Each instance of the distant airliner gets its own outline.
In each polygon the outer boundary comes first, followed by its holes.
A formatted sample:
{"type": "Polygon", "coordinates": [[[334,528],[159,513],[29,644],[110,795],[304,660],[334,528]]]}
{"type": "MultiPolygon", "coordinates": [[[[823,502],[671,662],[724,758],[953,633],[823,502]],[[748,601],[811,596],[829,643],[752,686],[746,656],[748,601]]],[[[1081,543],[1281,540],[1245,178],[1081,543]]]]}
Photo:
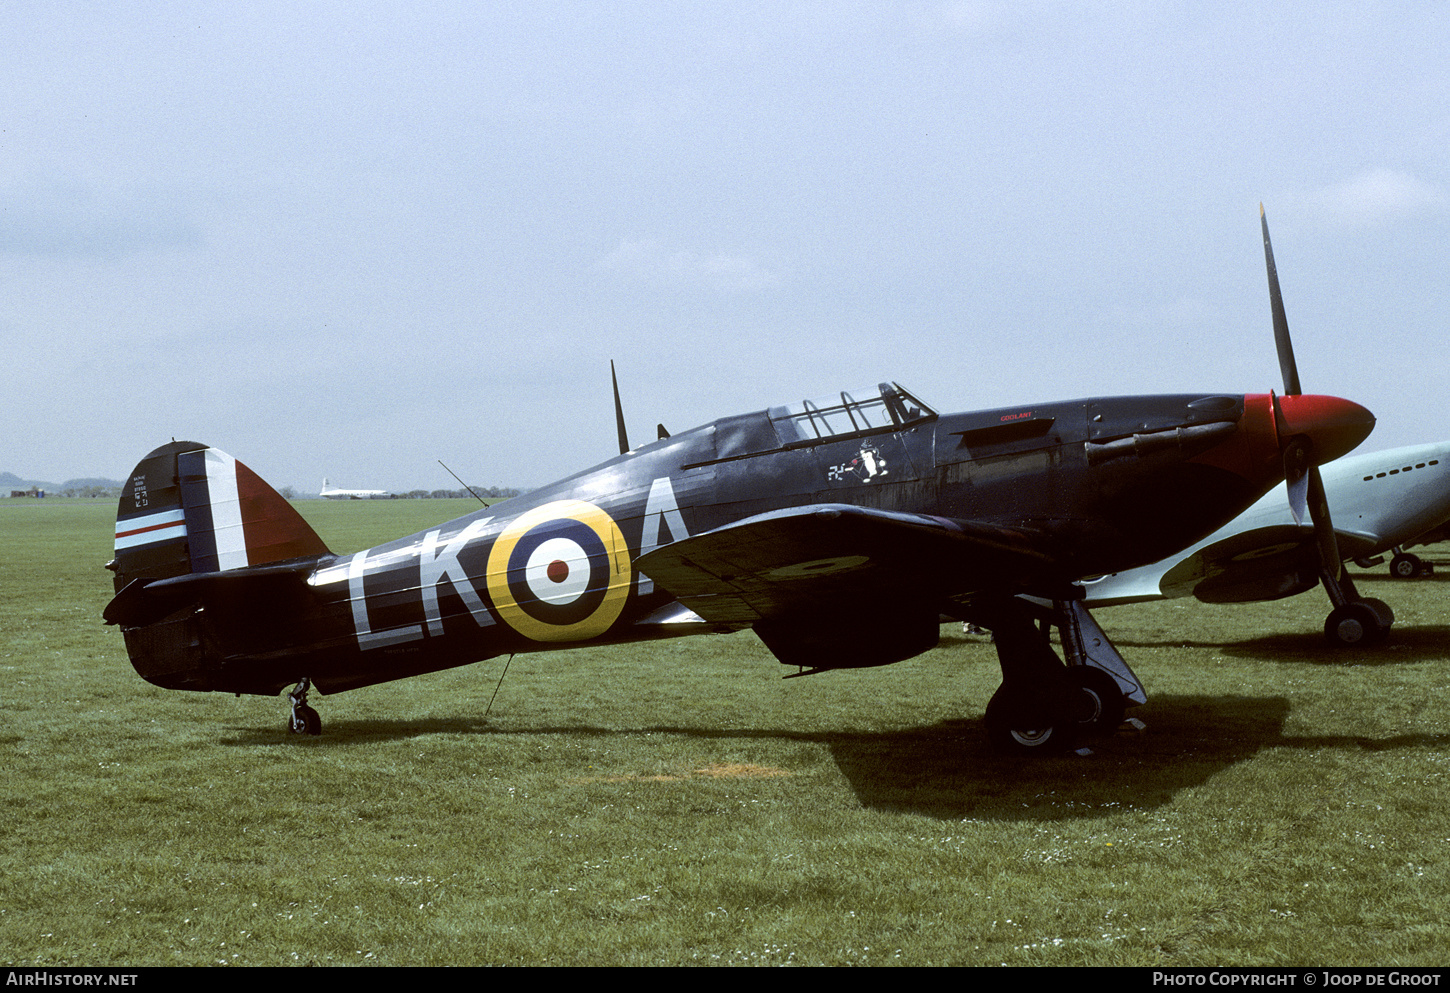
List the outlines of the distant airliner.
{"type": "Polygon", "coordinates": [[[328,484],[328,480],[324,478],[320,493],[321,497],[329,499],[367,499],[375,497],[384,497],[389,495],[388,491],[382,490],[352,489],[330,488],[328,484]]]}

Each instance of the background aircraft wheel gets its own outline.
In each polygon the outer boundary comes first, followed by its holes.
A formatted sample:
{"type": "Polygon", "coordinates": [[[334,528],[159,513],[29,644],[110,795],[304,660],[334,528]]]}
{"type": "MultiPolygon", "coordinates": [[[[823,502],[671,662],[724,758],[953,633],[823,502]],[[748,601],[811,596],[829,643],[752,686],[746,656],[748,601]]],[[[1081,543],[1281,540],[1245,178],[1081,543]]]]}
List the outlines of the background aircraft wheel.
{"type": "Polygon", "coordinates": [[[295,708],[294,714],[289,721],[289,732],[296,734],[303,734],[313,736],[320,736],[321,728],[320,716],[314,709],[306,705],[302,705],[295,708]]]}
{"type": "Polygon", "coordinates": [[[1068,721],[1054,722],[1044,714],[1040,721],[1024,720],[1019,715],[1016,719],[1008,712],[1017,708],[1007,706],[1000,688],[988,703],[985,718],[989,740],[995,750],[1006,754],[1028,755],[1056,754],[1067,750],[1072,743],[1074,729],[1068,721]]]}
{"type": "Polygon", "coordinates": [[[1420,574],[1422,563],[1417,555],[1403,553],[1393,557],[1390,568],[1393,577],[1405,579],[1414,578],[1420,574]]]}
{"type": "Polygon", "coordinates": [[[1075,703],[1080,708],[1074,715],[1079,730],[1092,734],[1110,734],[1122,723],[1126,710],[1126,701],[1115,679],[1103,670],[1090,666],[1079,665],[1068,667],[1068,676],[1080,691],[1075,703]]]}
{"type": "Polygon", "coordinates": [[[1325,621],[1325,637],[1336,646],[1345,647],[1372,644],[1382,639],[1388,629],[1381,625],[1380,617],[1374,607],[1364,601],[1358,601],[1333,610],[1325,621]]]}

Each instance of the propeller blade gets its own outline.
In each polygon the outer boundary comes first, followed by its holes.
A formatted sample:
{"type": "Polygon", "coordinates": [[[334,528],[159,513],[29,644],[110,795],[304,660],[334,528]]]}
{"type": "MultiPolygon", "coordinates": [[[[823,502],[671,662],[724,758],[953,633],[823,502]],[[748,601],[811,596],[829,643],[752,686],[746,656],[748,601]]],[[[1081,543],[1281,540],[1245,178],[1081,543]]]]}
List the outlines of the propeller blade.
{"type": "Polygon", "coordinates": [[[1261,221],[1275,340],[1286,395],[1297,395],[1302,392],[1292,346],[1278,277],[1273,255],[1264,207],[1260,203],[1261,221]]]}
{"type": "MultiPolygon", "coordinates": [[[[1291,511],[1297,524],[1302,524],[1306,507],[1313,525],[1320,559],[1320,569],[1327,586],[1338,583],[1342,568],[1337,545],[1337,539],[1311,439],[1302,434],[1292,436],[1278,397],[1272,399],[1276,426],[1284,452],[1284,471],[1291,511]]],[[[1260,214],[1275,339],[1286,397],[1302,395],[1264,209],[1261,202],[1260,214]]]]}
{"type": "Polygon", "coordinates": [[[1302,525],[1308,513],[1307,495],[1308,491],[1308,475],[1300,477],[1296,480],[1286,480],[1291,513],[1296,525],[1302,525]]]}
{"type": "Polygon", "coordinates": [[[630,450],[628,442],[624,418],[613,360],[611,360],[611,372],[618,439],[620,454],[625,454],[630,450]]]}
{"type": "Polygon", "coordinates": [[[1318,468],[1314,467],[1308,475],[1308,499],[1311,518],[1314,522],[1316,538],[1319,546],[1321,569],[1331,580],[1338,581],[1342,570],[1342,561],[1338,550],[1336,533],[1333,526],[1321,476],[1318,468]]]}
{"type": "Polygon", "coordinates": [[[1286,453],[1285,466],[1286,484],[1291,513],[1296,525],[1302,525],[1306,517],[1310,516],[1308,508],[1309,473],[1301,472],[1296,474],[1291,470],[1290,461],[1290,453],[1286,453]]]}

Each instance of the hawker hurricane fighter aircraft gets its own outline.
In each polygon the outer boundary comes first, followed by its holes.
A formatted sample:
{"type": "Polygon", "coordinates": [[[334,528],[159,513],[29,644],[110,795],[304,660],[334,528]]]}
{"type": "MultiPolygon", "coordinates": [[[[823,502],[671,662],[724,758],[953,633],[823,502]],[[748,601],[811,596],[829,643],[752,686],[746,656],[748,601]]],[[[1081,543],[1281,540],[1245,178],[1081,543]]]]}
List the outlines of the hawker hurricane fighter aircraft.
{"type": "MultiPolygon", "coordinates": [[[[621,455],[554,484],[379,547],[335,555],[277,492],[232,457],[199,443],[172,442],[148,454],[131,473],[120,501],[113,568],[116,594],[103,616],[122,628],[131,662],[143,677],[160,687],[273,695],[294,682],[292,730],[318,733],[318,715],[305,701],[309,686],[331,693],[520,652],[752,628],[779,661],[807,672],[894,664],[934,646],[943,614],[992,629],[1004,678],[985,715],[990,737],[1006,747],[1028,750],[1060,746],[1084,726],[1118,723],[1124,688],[1083,652],[1079,580],[1153,563],[1217,530],[1283,479],[1316,480],[1314,466],[1346,454],[1371,432],[1373,415],[1350,400],[1299,394],[1264,226],[1285,395],[1204,393],[1083,399],[943,415],[896,383],[728,417],[629,450],[620,418],[621,455]],[[1019,594],[1051,601],[1071,665],[1058,658],[1032,605],[1019,594]]],[[[1332,528],[1320,499],[1314,516],[1332,528]]]]}
{"type": "MultiPolygon", "coordinates": [[[[1309,523],[1295,518],[1282,484],[1235,520],[1192,547],[1155,564],[1085,583],[1087,608],[1193,595],[1205,603],[1235,603],[1272,600],[1300,593],[1323,583],[1333,605],[1325,623],[1325,635],[1334,645],[1345,646],[1377,641],[1386,635],[1394,619],[1392,608],[1378,599],[1361,597],[1347,573],[1324,577],[1316,534],[1309,523]]],[[[1351,456],[1322,467],[1325,495],[1336,519],[1335,538],[1340,557],[1362,561],[1407,544],[1450,515],[1450,441],[1351,456]]],[[[1399,552],[1394,564],[1397,575],[1414,576],[1422,568],[1416,559],[1401,573],[1406,556],[1399,552]]]]}

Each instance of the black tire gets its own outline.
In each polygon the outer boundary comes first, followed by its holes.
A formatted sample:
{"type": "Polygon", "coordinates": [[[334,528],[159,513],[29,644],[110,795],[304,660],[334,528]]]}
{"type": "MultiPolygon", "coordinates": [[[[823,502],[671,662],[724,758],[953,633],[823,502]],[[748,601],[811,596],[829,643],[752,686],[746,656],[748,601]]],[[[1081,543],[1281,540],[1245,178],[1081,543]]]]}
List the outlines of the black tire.
{"type": "Polygon", "coordinates": [[[1373,607],[1363,602],[1355,602],[1333,610],[1326,619],[1324,630],[1326,638],[1337,647],[1365,647],[1376,643],[1383,638],[1387,630],[1381,625],[1379,616],[1373,607]]]}
{"type": "Polygon", "coordinates": [[[1000,688],[990,700],[986,710],[985,719],[989,741],[994,749],[1005,754],[1024,755],[1038,755],[1059,754],[1069,749],[1075,737],[1076,728],[1067,720],[1052,721],[1048,718],[1039,722],[1014,717],[1009,711],[1020,708],[1009,707],[1000,688]]]}
{"type": "Polygon", "coordinates": [[[1383,601],[1375,598],[1364,598],[1361,602],[1370,607],[1376,615],[1381,629],[1381,636],[1389,631],[1395,620],[1395,616],[1391,607],[1383,601]]]}
{"type": "Polygon", "coordinates": [[[290,733],[317,736],[321,733],[320,715],[312,708],[306,705],[302,705],[295,708],[294,714],[289,720],[288,729],[290,733]]]}
{"type": "Polygon", "coordinates": [[[1126,711],[1126,701],[1116,680],[1105,671],[1091,666],[1077,665],[1068,668],[1069,677],[1079,690],[1077,702],[1081,709],[1074,715],[1078,729],[1087,734],[1102,735],[1111,734],[1123,721],[1126,711]]]}
{"type": "Polygon", "coordinates": [[[1402,553],[1393,557],[1390,567],[1391,575],[1396,578],[1409,579],[1417,577],[1421,571],[1422,563],[1418,556],[1412,554],[1402,553]]]}

